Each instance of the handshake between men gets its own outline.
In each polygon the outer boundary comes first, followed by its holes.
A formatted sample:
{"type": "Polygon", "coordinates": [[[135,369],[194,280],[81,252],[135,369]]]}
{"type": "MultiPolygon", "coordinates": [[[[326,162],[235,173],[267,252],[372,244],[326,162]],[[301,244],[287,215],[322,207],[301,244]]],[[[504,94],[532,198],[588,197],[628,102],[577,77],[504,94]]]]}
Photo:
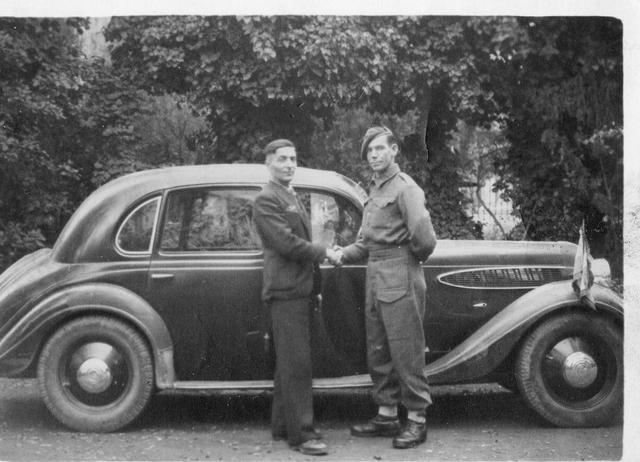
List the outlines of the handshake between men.
{"type": "Polygon", "coordinates": [[[335,266],[339,266],[342,265],[342,260],[344,256],[342,249],[338,246],[334,246],[333,248],[326,248],[326,257],[329,262],[335,266]]]}

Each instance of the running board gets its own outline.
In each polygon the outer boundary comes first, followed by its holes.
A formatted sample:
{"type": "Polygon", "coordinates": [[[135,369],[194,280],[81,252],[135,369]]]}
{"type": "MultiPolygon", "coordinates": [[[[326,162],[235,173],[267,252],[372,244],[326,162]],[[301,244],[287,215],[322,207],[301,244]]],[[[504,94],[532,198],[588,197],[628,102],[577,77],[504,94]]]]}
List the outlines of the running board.
{"type": "MultiPolygon", "coordinates": [[[[261,390],[273,390],[273,380],[259,380],[255,381],[176,381],[170,387],[163,390],[188,391],[232,391],[237,392],[261,390]]],[[[351,376],[332,378],[323,378],[313,379],[312,389],[316,390],[347,389],[371,387],[372,383],[369,375],[355,375],[351,376]]]]}

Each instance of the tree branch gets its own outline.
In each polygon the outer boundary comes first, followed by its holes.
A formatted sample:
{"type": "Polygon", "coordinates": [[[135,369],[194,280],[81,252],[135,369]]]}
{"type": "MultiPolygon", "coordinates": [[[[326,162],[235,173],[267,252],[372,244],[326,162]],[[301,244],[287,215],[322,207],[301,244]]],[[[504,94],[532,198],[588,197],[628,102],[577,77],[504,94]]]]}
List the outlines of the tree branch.
{"type": "Polygon", "coordinates": [[[427,87],[424,98],[419,106],[420,108],[419,118],[417,124],[418,125],[417,129],[420,149],[421,148],[424,154],[425,161],[428,161],[429,154],[426,141],[427,139],[427,132],[432,100],[432,92],[431,87],[427,87]]]}

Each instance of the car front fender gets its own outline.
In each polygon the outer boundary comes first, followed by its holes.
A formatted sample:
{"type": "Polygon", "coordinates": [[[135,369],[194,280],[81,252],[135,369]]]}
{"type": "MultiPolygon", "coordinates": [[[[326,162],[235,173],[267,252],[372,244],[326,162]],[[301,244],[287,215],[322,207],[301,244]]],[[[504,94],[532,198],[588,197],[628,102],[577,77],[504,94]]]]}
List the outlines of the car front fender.
{"type": "MultiPolygon", "coordinates": [[[[427,365],[426,372],[431,383],[448,383],[469,381],[485,376],[494,370],[510,353],[525,332],[540,319],[554,312],[569,307],[574,307],[587,311],[592,310],[581,303],[572,287],[571,282],[567,280],[547,284],[532,290],[510,304],[492,318],[460,344],[448,353],[427,365]]],[[[623,301],[614,291],[599,285],[594,285],[591,290],[595,300],[597,310],[609,312],[615,317],[622,319],[623,313],[623,301]]]]}
{"type": "Polygon", "coordinates": [[[159,315],[148,303],[135,293],[115,285],[104,283],[90,283],[68,287],[53,294],[41,301],[25,314],[21,318],[0,341],[0,363],[16,365],[10,375],[19,375],[32,363],[42,344],[57,325],[66,320],[85,314],[104,314],[120,318],[129,322],[139,329],[149,342],[154,356],[156,382],[159,388],[166,388],[172,385],[175,380],[173,364],[173,346],[171,337],[165,323],[159,315]]]}

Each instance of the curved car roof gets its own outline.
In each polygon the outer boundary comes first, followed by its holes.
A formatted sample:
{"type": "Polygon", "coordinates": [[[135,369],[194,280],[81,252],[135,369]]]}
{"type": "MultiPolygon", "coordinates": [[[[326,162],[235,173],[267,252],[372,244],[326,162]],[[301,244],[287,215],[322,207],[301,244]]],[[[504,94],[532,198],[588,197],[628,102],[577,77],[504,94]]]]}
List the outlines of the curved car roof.
{"type": "MultiPolygon", "coordinates": [[[[269,175],[265,165],[261,164],[207,164],[205,165],[196,165],[169,167],[146,170],[126,175],[111,181],[103,186],[98,190],[104,194],[120,194],[135,190],[135,196],[140,197],[145,194],[141,189],[151,192],[157,190],[192,185],[217,183],[218,184],[265,184],[269,179],[269,175]]],[[[353,195],[358,186],[355,182],[335,172],[302,167],[298,167],[293,181],[294,185],[326,188],[340,191],[353,195]]]]}
{"type": "MultiPolygon", "coordinates": [[[[146,170],[122,176],[107,183],[96,190],[82,203],[70,219],[60,235],[54,248],[53,258],[59,261],[68,262],[109,260],[111,256],[102,254],[110,245],[114,227],[124,212],[135,203],[142,199],[172,188],[212,184],[223,185],[252,185],[259,186],[269,181],[269,174],[264,164],[207,164],[201,165],[180,166],[146,170]]],[[[362,205],[366,194],[355,182],[335,172],[299,167],[294,178],[293,185],[341,192],[362,205]]]]}

